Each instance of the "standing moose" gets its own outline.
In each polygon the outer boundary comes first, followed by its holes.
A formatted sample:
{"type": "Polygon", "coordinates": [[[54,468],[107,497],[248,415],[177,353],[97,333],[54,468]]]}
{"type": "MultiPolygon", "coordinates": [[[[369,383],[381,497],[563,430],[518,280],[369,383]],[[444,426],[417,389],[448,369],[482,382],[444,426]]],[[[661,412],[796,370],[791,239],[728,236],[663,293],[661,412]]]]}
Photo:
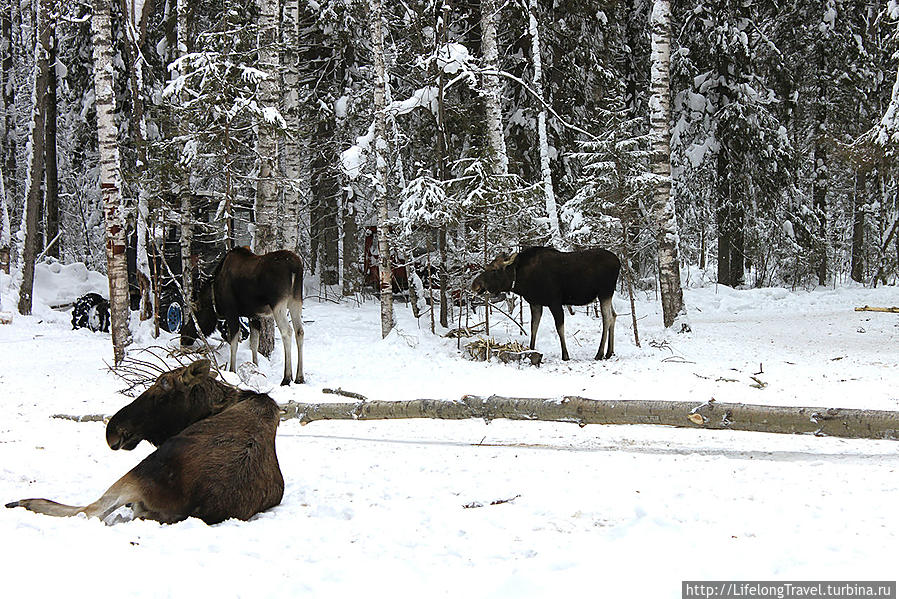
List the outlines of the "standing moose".
{"type": "MultiPolygon", "coordinates": [[[[293,325],[297,349],[296,383],[303,383],[303,351],[302,296],[303,262],[295,253],[283,249],[258,256],[242,246],[228,251],[217,266],[212,277],[200,289],[195,313],[198,324],[205,335],[211,334],[220,318],[226,322],[230,353],[229,369],[235,372],[237,347],[240,340],[240,317],[250,317],[250,339],[253,363],[258,364],[258,346],[261,327],[258,318],[273,316],[281,335],[284,354],[284,373],[281,385],[289,385],[292,381],[291,351],[289,315],[293,325]]],[[[181,346],[192,345],[198,335],[193,319],[188,319],[181,331],[181,346]]]]}
{"type": "Polygon", "coordinates": [[[616,316],[612,303],[612,297],[615,289],[620,268],[620,260],[612,253],[603,249],[591,249],[569,252],[561,252],[552,248],[535,246],[526,248],[511,255],[501,254],[488,265],[483,272],[475,278],[472,284],[472,291],[476,293],[489,292],[494,294],[511,291],[520,295],[530,304],[531,318],[530,348],[534,350],[538,327],[544,306],[549,307],[554,319],[561,345],[562,360],[569,360],[564,333],[564,305],[586,305],[598,298],[603,322],[602,338],[595,359],[611,358],[614,350],[614,328],[616,316]]]}
{"type": "Polygon", "coordinates": [[[210,374],[210,361],[200,360],[190,365],[161,374],[151,387],[110,419],[106,435],[110,448],[132,449],[144,438],[159,447],[112,485],[97,501],[85,506],[68,506],[46,499],[25,499],[6,504],[8,508],[21,507],[50,516],[73,516],[80,513],[99,518],[108,524],[127,518],[121,511],[129,508],[131,517],[171,523],[193,516],[211,525],[232,518],[246,520],[255,514],[279,504],[283,496],[284,482],[275,450],[275,437],[281,414],[277,404],[267,395],[237,389],[216,380],[210,374]]]}

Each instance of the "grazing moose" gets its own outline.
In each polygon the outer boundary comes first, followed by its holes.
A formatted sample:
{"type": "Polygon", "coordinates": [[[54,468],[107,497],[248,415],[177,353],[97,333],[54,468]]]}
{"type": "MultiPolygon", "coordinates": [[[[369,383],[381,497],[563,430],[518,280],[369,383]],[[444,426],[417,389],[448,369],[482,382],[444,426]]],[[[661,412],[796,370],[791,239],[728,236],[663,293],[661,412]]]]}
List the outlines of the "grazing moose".
{"type": "Polygon", "coordinates": [[[132,517],[172,523],[194,516],[212,525],[230,518],[245,520],[280,503],[285,486],[275,451],[275,436],[280,417],[278,405],[267,395],[240,390],[215,380],[210,374],[210,361],[200,360],[190,365],[160,375],[154,385],[111,418],[107,430],[107,441],[112,448],[133,449],[143,438],[157,445],[157,449],[111,486],[97,501],[85,506],[67,506],[45,499],[27,499],[9,503],[5,507],[24,507],[32,511],[53,516],[72,516],[80,513],[99,518],[108,524],[114,524],[124,508],[129,508],[132,517]]]}
{"type": "Polygon", "coordinates": [[[612,304],[612,297],[615,289],[620,268],[620,260],[612,253],[603,249],[591,249],[564,253],[549,247],[529,247],[511,255],[501,254],[486,267],[484,271],[473,280],[472,289],[475,293],[489,292],[494,294],[511,291],[520,295],[530,304],[531,318],[530,348],[534,350],[538,327],[544,306],[549,307],[554,319],[561,345],[562,359],[569,360],[564,333],[564,318],[563,305],[586,305],[598,298],[603,322],[602,338],[595,359],[610,358],[614,353],[614,328],[616,317],[612,304]]]}
{"type": "MultiPolygon", "coordinates": [[[[286,385],[292,382],[291,353],[289,315],[293,325],[297,349],[296,383],[303,383],[303,357],[302,290],[303,268],[302,260],[294,253],[284,250],[258,255],[243,247],[237,247],[227,252],[216,268],[212,277],[201,287],[195,312],[198,324],[205,335],[211,335],[219,318],[225,319],[230,350],[229,370],[235,371],[237,349],[240,338],[240,317],[250,317],[250,338],[253,362],[258,364],[258,347],[260,332],[259,317],[273,316],[281,335],[284,351],[284,374],[281,384],[286,385]]],[[[188,319],[181,331],[181,346],[192,345],[198,335],[192,319],[188,319]]]]}

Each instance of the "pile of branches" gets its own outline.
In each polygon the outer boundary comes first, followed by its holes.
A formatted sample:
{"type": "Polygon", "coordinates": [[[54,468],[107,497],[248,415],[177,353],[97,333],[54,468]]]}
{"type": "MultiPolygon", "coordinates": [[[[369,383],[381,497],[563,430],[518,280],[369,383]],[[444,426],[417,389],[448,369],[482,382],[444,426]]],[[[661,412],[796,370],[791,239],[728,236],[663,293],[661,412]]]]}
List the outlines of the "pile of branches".
{"type": "Polygon", "coordinates": [[[533,366],[539,366],[542,360],[542,354],[532,350],[517,341],[512,341],[501,343],[492,338],[479,337],[474,341],[466,344],[465,351],[468,358],[477,361],[488,361],[495,355],[500,361],[505,363],[529,361],[533,366]]]}
{"type": "MultiPolygon", "coordinates": [[[[154,383],[160,374],[182,366],[186,366],[199,359],[209,357],[204,348],[193,349],[181,348],[171,348],[163,346],[151,346],[141,349],[130,351],[118,366],[107,365],[108,370],[126,383],[126,387],[120,393],[134,398],[154,383]]],[[[215,364],[214,355],[211,361],[215,364]]]]}

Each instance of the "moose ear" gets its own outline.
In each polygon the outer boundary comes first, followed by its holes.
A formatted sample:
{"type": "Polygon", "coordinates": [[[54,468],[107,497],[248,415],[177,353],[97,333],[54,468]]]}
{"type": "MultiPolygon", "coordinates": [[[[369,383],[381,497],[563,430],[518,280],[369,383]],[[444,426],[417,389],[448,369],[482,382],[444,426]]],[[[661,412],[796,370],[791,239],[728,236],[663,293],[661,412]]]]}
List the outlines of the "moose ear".
{"type": "Polygon", "coordinates": [[[211,365],[210,361],[207,359],[201,359],[190,364],[182,374],[181,379],[182,383],[189,386],[196,383],[200,380],[209,376],[211,365]]]}

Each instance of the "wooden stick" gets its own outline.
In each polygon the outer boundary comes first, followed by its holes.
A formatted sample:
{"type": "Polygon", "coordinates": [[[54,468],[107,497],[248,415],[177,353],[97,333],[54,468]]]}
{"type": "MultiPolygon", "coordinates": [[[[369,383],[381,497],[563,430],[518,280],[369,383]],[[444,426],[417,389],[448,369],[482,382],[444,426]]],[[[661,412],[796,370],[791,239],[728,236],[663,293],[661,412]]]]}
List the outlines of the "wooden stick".
{"type": "Polygon", "coordinates": [[[863,307],[856,307],[854,311],[867,311],[874,312],[895,313],[899,314],[899,307],[894,306],[892,307],[872,307],[867,305],[863,307]]]}
{"type": "Polygon", "coordinates": [[[333,389],[327,388],[323,388],[322,391],[323,394],[334,394],[348,397],[356,399],[362,401],[367,401],[367,399],[364,395],[357,393],[349,391],[342,390],[341,388],[333,389]]]}

